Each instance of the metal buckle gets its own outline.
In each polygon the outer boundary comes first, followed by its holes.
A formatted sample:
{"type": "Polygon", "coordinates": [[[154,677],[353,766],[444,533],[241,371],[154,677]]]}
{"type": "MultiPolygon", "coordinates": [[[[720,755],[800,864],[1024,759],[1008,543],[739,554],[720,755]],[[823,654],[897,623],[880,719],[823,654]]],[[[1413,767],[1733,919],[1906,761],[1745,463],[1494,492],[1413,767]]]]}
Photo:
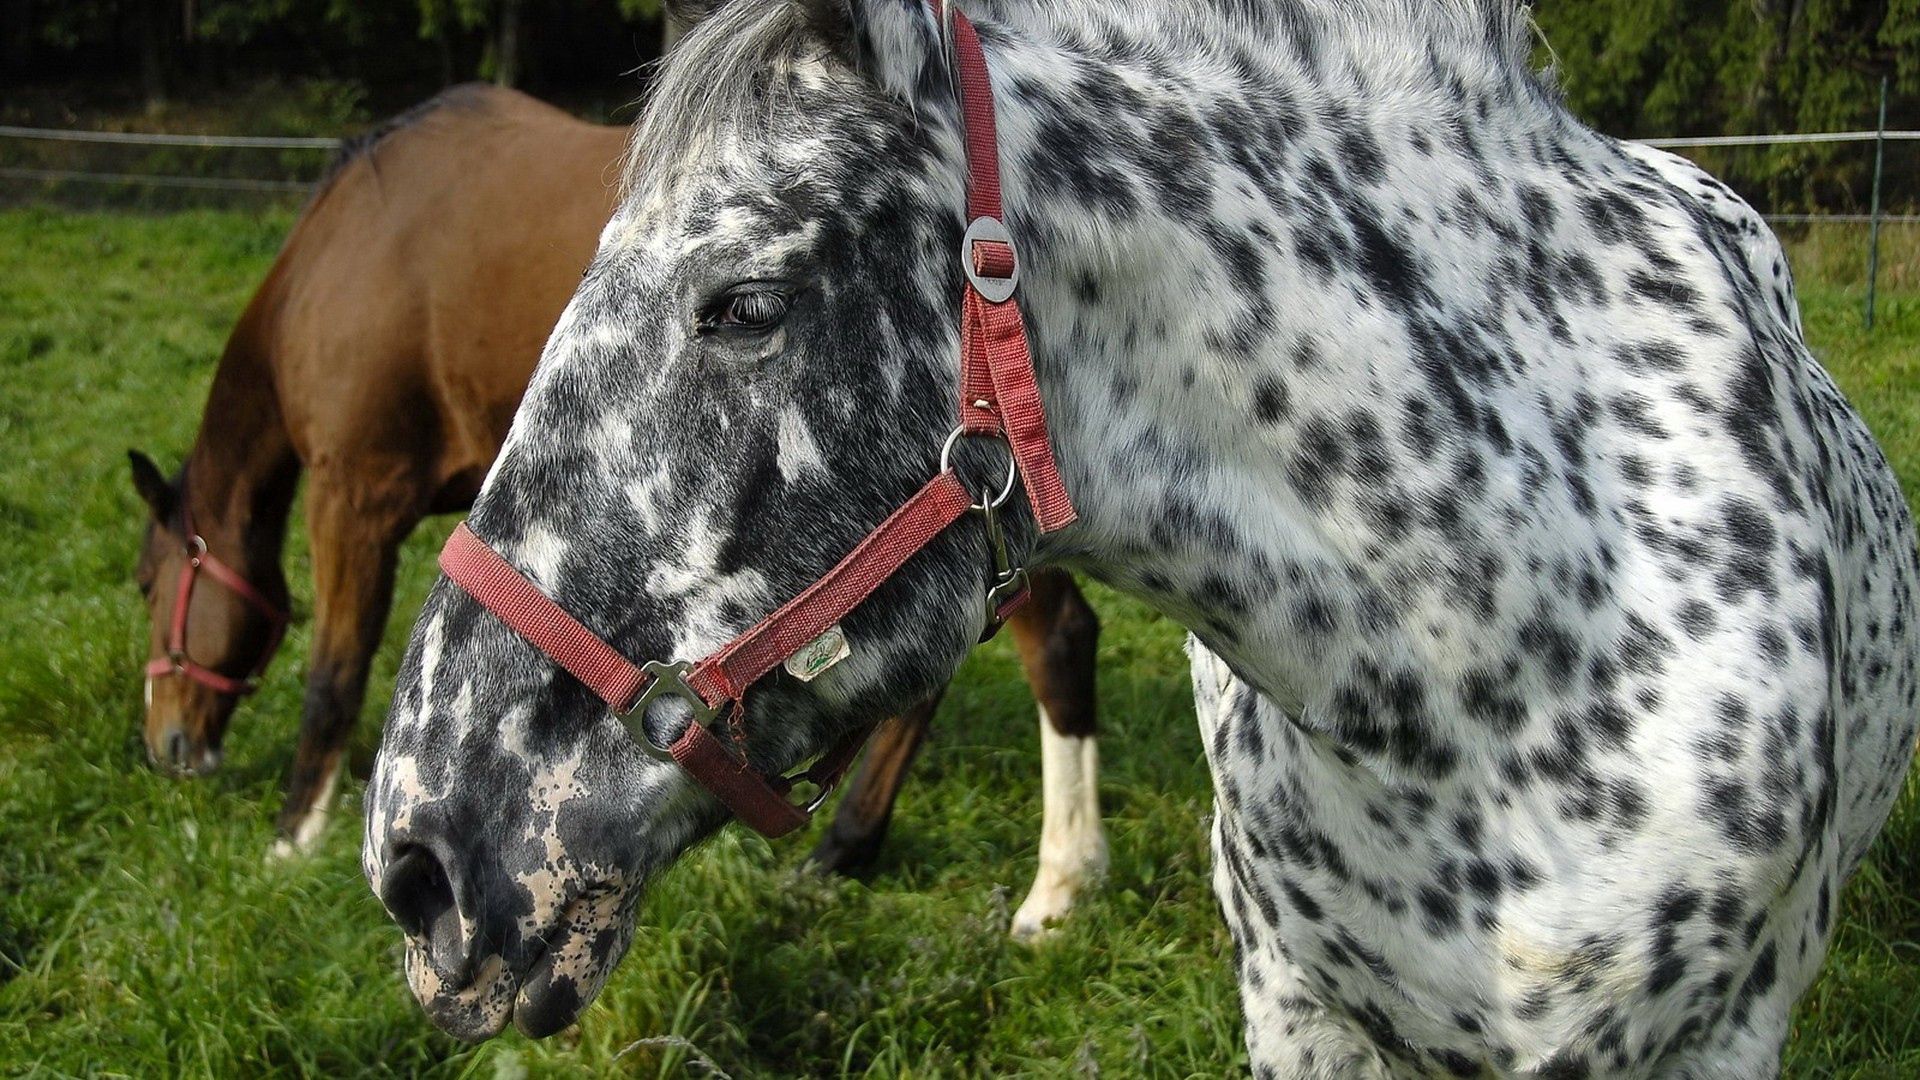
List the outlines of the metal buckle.
{"type": "Polygon", "coordinates": [[[1020,279],[1022,263],[1012,237],[1002,221],[986,216],[973,219],[963,236],[961,250],[961,260],[967,279],[984,298],[993,303],[1001,303],[1010,299],[1016,290],[1020,279]],[[984,277],[977,269],[974,254],[975,245],[980,242],[996,242],[1006,245],[1013,256],[1014,266],[1011,276],[1004,278],[984,277]]]}
{"type": "Polygon", "coordinates": [[[715,731],[722,716],[722,709],[709,704],[686,680],[695,665],[687,661],[662,662],[648,661],[642,665],[641,671],[649,677],[637,699],[621,717],[623,723],[636,740],[649,755],[664,762],[674,762],[670,749],[655,744],[646,733],[644,721],[647,705],[664,693],[678,697],[691,708],[694,723],[715,731]]]}

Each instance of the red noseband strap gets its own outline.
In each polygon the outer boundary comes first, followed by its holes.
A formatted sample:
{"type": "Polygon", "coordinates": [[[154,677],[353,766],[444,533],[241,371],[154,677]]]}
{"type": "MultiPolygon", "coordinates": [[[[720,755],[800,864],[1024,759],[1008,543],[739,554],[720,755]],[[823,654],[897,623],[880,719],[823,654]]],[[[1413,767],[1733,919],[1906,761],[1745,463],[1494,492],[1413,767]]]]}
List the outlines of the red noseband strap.
{"type": "Polygon", "coordinates": [[[799,777],[767,777],[747,766],[743,744],[731,748],[709,729],[714,724],[728,725],[731,742],[745,744],[739,725],[746,689],[830,629],[971,507],[971,496],[953,472],[947,470],[925,486],[828,573],[788,603],[695,665],[636,665],[569,614],[462,523],[440,553],[440,567],[451,580],[600,697],[652,753],[675,760],[750,827],[769,837],[783,836],[807,822],[811,809],[793,805],[784,795],[802,779],[821,789],[815,803],[835,786],[871,730],[856,732],[799,777]],[[693,709],[694,719],[680,738],[664,749],[652,743],[644,728],[644,705],[661,693],[678,696],[693,709]]]}
{"type": "MultiPolygon", "coordinates": [[[[837,624],[969,509],[982,514],[993,559],[993,585],[988,594],[990,631],[1025,599],[1025,570],[1010,564],[998,510],[1011,489],[976,501],[943,459],[942,470],[818,581],[715,652],[696,662],[635,664],[568,613],[464,524],[456,528],[439,557],[446,576],[606,702],[650,754],[678,763],[747,825],[774,838],[802,826],[851,763],[871,728],[850,734],[805,772],[791,777],[762,775],[746,762],[743,701],[749,688],[779,666],[806,655],[809,661],[795,677],[810,678],[847,654],[837,624]],[[662,695],[679,698],[694,714],[685,732],[668,747],[656,746],[645,731],[646,705],[662,695]],[[808,806],[796,806],[786,795],[801,780],[821,789],[808,806]]],[[[969,219],[961,254],[967,283],[962,313],[961,421],[942,456],[965,434],[1005,439],[1042,533],[1064,528],[1078,517],[1056,467],[1021,313],[1014,298],[1021,267],[1003,220],[991,88],[978,37],[963,15],[954,12],[950,35],[964,118],[969,172],[969,219]]],[[[946,23],[944,4],[934,0],[934,12],[946,23]]]]}

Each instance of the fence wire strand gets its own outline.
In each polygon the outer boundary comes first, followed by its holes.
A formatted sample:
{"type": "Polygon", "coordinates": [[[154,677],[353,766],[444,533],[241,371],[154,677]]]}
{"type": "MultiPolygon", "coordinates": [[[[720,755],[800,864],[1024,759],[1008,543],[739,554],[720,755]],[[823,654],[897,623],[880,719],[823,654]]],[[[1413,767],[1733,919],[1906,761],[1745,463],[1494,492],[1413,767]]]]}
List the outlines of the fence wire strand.
{"type": "Polygon", "coordinates": [[[0,178],[44,182],[64,182],[69,181],[102,184],[126,184],[210,190],[225,190],[259,192],[301,192],[309,190],[313,185],[303,181],[249,179],[226,177],[200,177],[158,174],[107,173],[0,166],[0,178]]]}
{"type": "MultiPolygon", "coordinates": [[[[345,141],[336,137],[260,136],[93,131],[0,125],[0,138],[100,144],[291,150],[335,150],[345,141]]],[[[189,189],[295,193],[309,190],[312,184],[302,181],[109,172],[0,166],[0,179],[43,183],[74,182],[107,185],[138,185],[189,189]]],[[[1920,130],[1879,132],[1870,130],[1796,134],[1683,137],[1627,140],[1648,146],[1665,149],[1743,147],[1872,142],[1880,138],[1890,142],[1920,142],[1920,130]]],[[[1779,224],[1870,224],[1876,220],[1872,214],[1763,214],[1767,221],[1779,224]]],[[[1881,224],[1920,225],[1920,214],[1881,215],[1877,219],[1881,224]]]]}
{"type": "Polygon", "coordinates": [[[1807,144],[1873,142],[1883,137],[1887,141],[1920,141],[1920,131],[1888,131],[1883,134],[1873,130],[1866,131],[1768,135],[1708,136],[1626,140],[1655,148],[1757,147],[1807,144]]]}
{"type": "Polygon", "coordinates": [[[265,149],[303,149],[330,150],[338,148],[343,140],[332,137],[281,137],[89,131],[69,129],[54,129],[0,125],[0,137],[73,142],[132,145],[210,147],[239,147],[265,149]]]}

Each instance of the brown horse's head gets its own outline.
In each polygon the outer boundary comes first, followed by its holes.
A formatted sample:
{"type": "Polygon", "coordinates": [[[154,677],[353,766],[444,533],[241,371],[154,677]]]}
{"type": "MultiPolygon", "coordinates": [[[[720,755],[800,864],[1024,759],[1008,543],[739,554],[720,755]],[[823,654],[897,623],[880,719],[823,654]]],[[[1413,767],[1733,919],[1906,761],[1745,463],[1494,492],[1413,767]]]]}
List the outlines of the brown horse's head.
{"type": "Polygon", "coordinates": [[[150,761],[160,769],[179,776],[203,776],[219,766],[222,740],[234,709],[276,644],[279,625],[269,608],[284,608],[286,588],[275,559],[258,568],[238,530],[218,515],[191,516],[187,508],[184,482],[166,479],[147,455],[130,451],[133,486],[151,511],[135,572],[150,617],[149,663],[146,675],[144,736],[150,761]],[[266,593],[265,607],[223,583],[205,569],[209,554],[266,593]],[[184,624],[175,616],[183,598],[181,584],[191,575],[194,587],[185,595],[184,624]]]}

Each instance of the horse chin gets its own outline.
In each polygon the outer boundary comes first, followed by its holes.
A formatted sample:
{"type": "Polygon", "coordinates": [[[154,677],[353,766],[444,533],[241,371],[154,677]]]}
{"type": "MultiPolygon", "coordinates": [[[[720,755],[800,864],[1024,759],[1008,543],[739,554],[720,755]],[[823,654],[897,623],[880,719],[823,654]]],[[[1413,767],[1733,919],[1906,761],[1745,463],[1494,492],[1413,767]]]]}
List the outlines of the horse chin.
{"type": "Polygon", "coordinates": [[[516,982],[500,956],[493,954],[480,963],[476,977],[464,986],[456,988],[449,985],[419,946],[410,943],[406,950],[404,965],[409,987],[434,1024],[454,1037],[471,1042],[480,1042],[499,1034],[511,1019],[515,998],[516,982]]]}
{"type": "Polygon", "coordinates": [[[637,891],[603,887],[574,900],[547,939],[547,947],[522,975],[512,1017],[519,1032],[531,1038],[542,1038],[558,1032],[574,1021],[596,997],[630,946],[634,929],[631,899],[637,891]]]}
{"type": "Polygon", "coordinates": [[[451,987],[419,946],[409,943],[404,960],[408,984],[431,1020],[451,1036],[476,1043],[499,1035],[510,1022],[530,1039],[553,1035],[574,1022],[596,997],[627,950],[633,934],[631,891],[602,886],[576,899],[544,937],[545,943],[519,973],[512,971],[497,953],[479,962],[474,978],[463,986],[451,987]]]}

